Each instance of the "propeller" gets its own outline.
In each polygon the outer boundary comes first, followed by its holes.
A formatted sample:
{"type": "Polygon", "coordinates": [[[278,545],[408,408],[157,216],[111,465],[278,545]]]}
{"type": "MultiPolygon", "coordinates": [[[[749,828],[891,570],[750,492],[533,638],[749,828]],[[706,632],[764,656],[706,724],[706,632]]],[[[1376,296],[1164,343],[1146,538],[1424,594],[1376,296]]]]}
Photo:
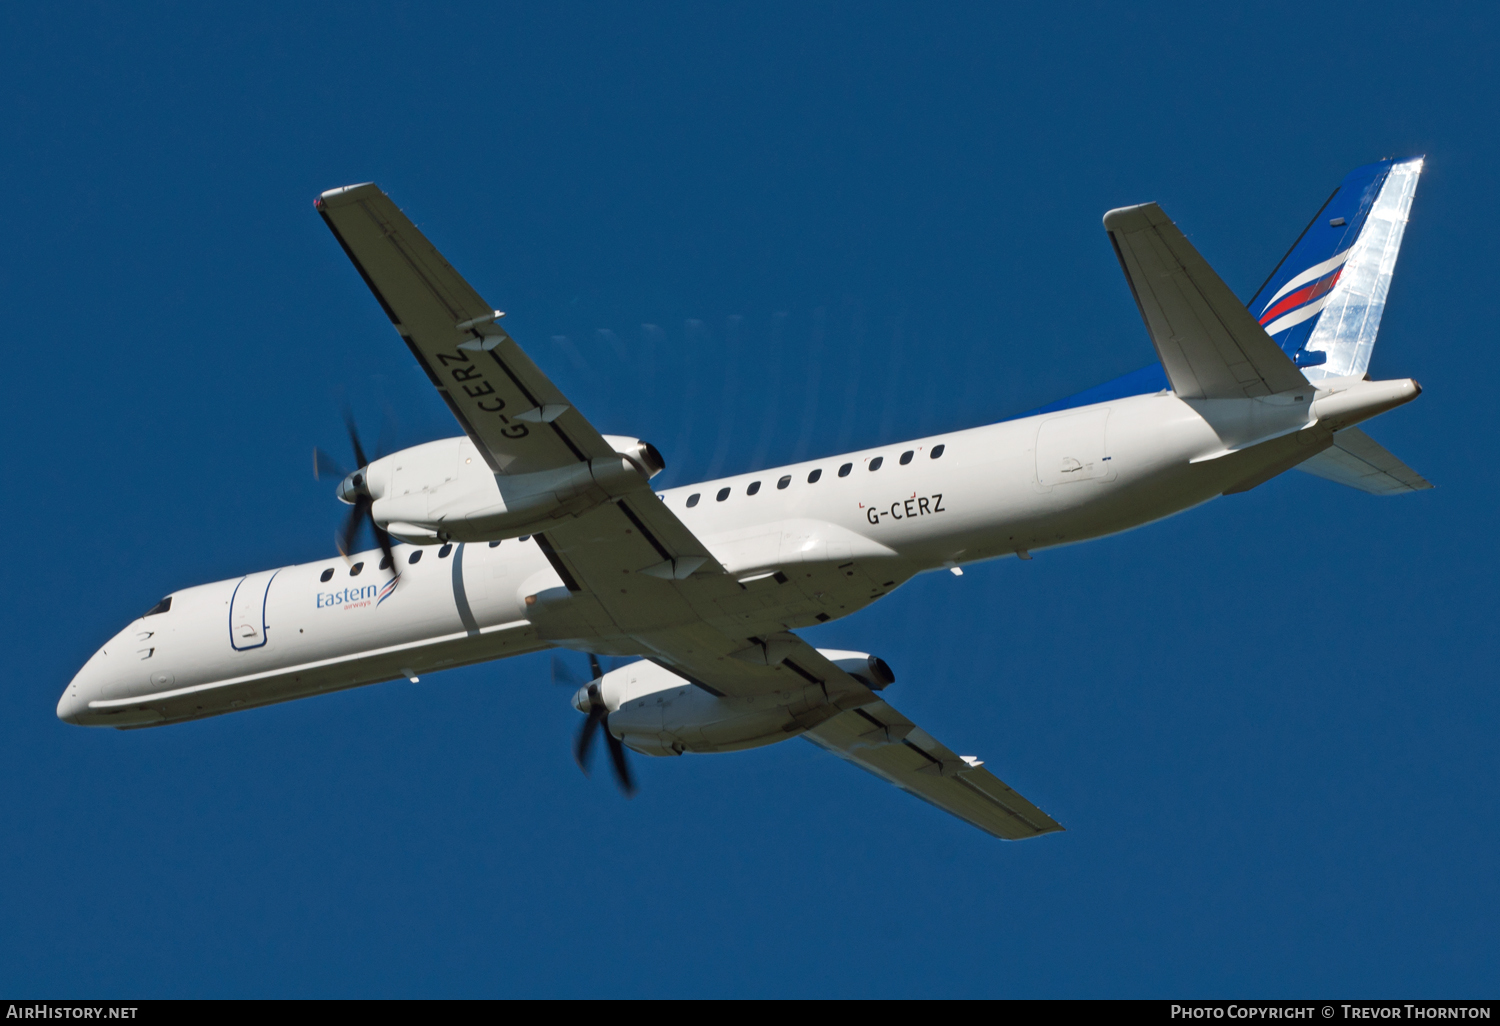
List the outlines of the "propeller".
{"type": "MultiPolygon", "coordinates": [[[[623,743],[608,730],[608,709],[604,702],[601,690],[601,683],[604,671],[597,657],[592,652],[589,656],[592,678],[574,702],[582,709],[586,701],[587,718],[576,739],[574,749],[575,759],[585,775],[589,775],[588,759],[595,735],[602,730],[609,750],[612,764],[618,784],[628,798],[637,793],[626,758],[623,743]]],[[[565,666],[554,655],[553,664],[553,682],[571,677],[565,666]]]]}
{"type": "Polygon", "coordinates": [[[367,522],[383,555],[382,568],[390,568],[393,577],[400,577],[396,565],[390,536],[374,519],[372,511],[373,501],[366,482],[366,471],[369,461],[366,457],[352,413],[345,410],[345,421],[357,467],[352,473],[346,471],[324,450],[314,447],[314,479],[333,478],[344,482],[339,491],[339,498],[353,507],[337,537],[338,549],[346,558],[354,549],[360,527],[367,522]]]}

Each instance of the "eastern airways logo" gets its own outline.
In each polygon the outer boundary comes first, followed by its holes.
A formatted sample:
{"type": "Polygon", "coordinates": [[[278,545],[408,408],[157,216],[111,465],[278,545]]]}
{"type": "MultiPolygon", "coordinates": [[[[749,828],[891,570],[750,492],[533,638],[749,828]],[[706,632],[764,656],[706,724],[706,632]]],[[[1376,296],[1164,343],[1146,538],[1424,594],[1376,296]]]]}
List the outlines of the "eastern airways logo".
{"type": "Polygon", "coordinates": [[[331,592],[321,592],[316,595],[316,607],[320,609],[329,608],[341,608],[345,609],[368,608],[378,606],[394,593],[398,578],[393,577],[382,586],[373,583],[362,587],[350,587],[331,592]]]}

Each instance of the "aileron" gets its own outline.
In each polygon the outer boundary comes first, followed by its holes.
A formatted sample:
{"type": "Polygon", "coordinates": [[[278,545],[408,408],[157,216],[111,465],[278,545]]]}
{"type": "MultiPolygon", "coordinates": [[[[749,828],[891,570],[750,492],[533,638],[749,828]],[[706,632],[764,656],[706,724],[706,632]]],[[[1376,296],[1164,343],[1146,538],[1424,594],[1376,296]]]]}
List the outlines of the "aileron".
{"type": "Polygon", "coordinates": [[[808,740],[913,795],[997,837],[1010,840],[1023,839],[1063,829],[1061,825],[986,770],[977,759],[957,755],[883,701],[877,701],[832,718],[804,734],[808,740]]]}

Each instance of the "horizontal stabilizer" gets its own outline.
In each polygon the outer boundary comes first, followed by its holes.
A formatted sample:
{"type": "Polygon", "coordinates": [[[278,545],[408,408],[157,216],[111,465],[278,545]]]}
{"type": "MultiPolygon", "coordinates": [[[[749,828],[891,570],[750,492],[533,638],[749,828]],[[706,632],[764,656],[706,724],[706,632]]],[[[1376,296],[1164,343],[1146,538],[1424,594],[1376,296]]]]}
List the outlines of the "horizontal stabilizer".
{"type": "Polygon", "coordinates": [[[1349,428],[1336,433],[1332,446],[1298,465],[1298,470],[1373,494],[1387,495],[1433,488],[1431,484],[1358,428],[1349,428]]]}
{"type": "Polygon", "coordinates": [[[1173,391],[1184,399],[1248,398],[1278,393],[1306,385],[1306,378],[1156,203],[1147,204],[1108,211],[1103,220],[1173,391]]]}
{"type": "Polygon", "coordinates": [[[836,755],[996,837],[1009,840],[1025,839],[1064,828],[989,772],[976,758],[956,755],[885,702],[879,701],[842,713],[804,733],[804,737],[836,755]]]}

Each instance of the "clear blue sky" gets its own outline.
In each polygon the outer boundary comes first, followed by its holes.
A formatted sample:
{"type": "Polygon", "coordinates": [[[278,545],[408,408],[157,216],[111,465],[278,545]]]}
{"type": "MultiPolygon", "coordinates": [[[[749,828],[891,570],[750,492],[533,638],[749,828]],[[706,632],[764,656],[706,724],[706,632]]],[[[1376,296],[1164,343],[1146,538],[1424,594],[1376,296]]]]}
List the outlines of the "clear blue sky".
{"type": "Polygon", "coordinates": [[[10,366],[0,379],[8,644],[0,738],[0,992],[9,995],[1233,995],[1492,996],[1500,988],[1494,470],[1474,455],[1496,438],[1496,39],[1500,21],[1491,5],[1182,5],[1138,13],[1085,4],[1019,16],[998,5],[296,5],[222,7],[33,5],[0,14],[0,170],[7,198],[0,276],[10,366]],[[799,741],[739,755],[635,761],[642,792],[633,802],[576,770],[568,747],[580,719],[538,655],[162,730],[111,732],[61,725],[52,709],[69,676],[107,637],[171,589],[330,554],[343,507],[310,475],[313,444],[342,451],[341,403],[403,446],[457,430],[310,205],[324,188],[377,180],[486,297],[508,311],[513,334],[602,430],[652,438],[668,457],[667,485],[1006,417],[1148,363],[1153,354],[1099,222],[1108,207],[1159,200],[1235,290],[1250,294],[1349,168],[1388,155],[1429,155],[1371,372],[1422,381],[1421,400],[1374,423],[1369,432],[1439,486],[1424,494],[1381,500],[1297,473],[1126,536],[916,580],[868,611],[808,633],[817,644],[877,651],[898,671],[893,704],[1054,814],[1070,832],[1016,845],[992,840],[799,741]]]}

